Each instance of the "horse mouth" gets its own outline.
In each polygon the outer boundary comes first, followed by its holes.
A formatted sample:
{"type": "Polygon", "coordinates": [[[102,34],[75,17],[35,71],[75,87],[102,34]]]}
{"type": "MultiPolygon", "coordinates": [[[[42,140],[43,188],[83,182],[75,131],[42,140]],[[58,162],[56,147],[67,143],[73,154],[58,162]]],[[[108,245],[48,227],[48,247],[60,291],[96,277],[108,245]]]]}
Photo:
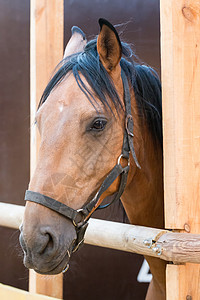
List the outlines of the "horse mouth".
{"type": "Polygon", "coordinates": [[[19,239],[22,250],[23,250],[24,256],[23,262],[25,267],[29,269],[33,269],[36,272],[43,275],[55,275],[60,273],[65,272],[69,269],[69,262],[71,255],[73,251],[73,247],[75,239],[73,240],[72,240],[71,244],[67,242],[66,244],[59,244],[56,248],[56,250],[52,253],[46,252],[42,252],[40,248],[36,247],[28,247],[27,243],[25,241],[23,236],[23,232],[21,231],[19,239]]]}
{"type": "Polygon", "coordinates": [[[24,260],[24,264],[26,268],[32,269],[36,272],[42,275],[55,275],[63,272],[64,274],[69,268],[69,257],[67,253],[62,260],[57,264],[50,268],[46,267],[48,266],[44,264],[44,268],[42,267],[37,267],[30,263],[28,258],[25,254],[24,260]]]}
{"type": "Polygon", "coordinates": [[[61,273],[65,273],[69,268],[69,258],[65,256],[63,260],[56,265],[56,267],[52,267],[54,268],[47,271],[42,271],[36,268],[34,268],[34,271],[42,275],[55,275],[61,273]]]}
{"type": "Polygon", "coordinates": [[[33,269],[36,272],[42,275],[55,275],[61,273],[65,273],[69,268],[69,262],[71,254],[69,250],[67,250],[61,258],[62,259],[57,258],[56,261],[56,263],[53,263],[53,260],[47,263],[44,262],[46,261],[42,261],[38,263],[34,263],[32,260],[31,255],[28,255],[27,251],[24,251],[24,266],[29,269],[33,269]]]}

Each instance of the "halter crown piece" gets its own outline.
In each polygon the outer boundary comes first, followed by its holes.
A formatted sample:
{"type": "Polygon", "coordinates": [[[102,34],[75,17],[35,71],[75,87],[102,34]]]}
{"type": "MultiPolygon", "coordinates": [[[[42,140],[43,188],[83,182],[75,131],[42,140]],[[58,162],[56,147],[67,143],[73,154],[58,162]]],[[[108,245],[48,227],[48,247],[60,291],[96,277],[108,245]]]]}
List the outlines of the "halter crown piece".
{"type": "Polygon", "coordinates": [[[130,166],[129,157],[130,151],[132,155],[137,167],[140,168],[134,149],[133,140],[133,120],[131,112],[131,101],[128,81],[123,69],[121,74],[123,83],[124,93],[125,112],[126,116],[125,121],[125,128],[123,141],[122,152],[117,161],[117,163],[107,176],[98,191],[94,197],[90,202],[86,204],[80,209],[76,210],[54,199],[36,192],[31,191],[27,190],[25,194],[25,201],[29,201],[37,203],[46,207],[54,211],[71,220],[76,230],[77,238],[73,245],[73,253],[83,244],[84,240],[84,236],[88,225],[88,221],[92,214],[96,209],[105,208],[107,207],[115,201],[120,199],[121,196],[124,191],[127,181],[128,174],[130,166]],[[114,199],[110,203],[100,207],[99,202],[100,196],[106,191],[117,178],[120,175],[120,182],[118,190],[115,195],[114,199]],[[122,167],[121,162],[121,158],[125,158],[127,161],[127,165],[124,167],[122,167]]]}

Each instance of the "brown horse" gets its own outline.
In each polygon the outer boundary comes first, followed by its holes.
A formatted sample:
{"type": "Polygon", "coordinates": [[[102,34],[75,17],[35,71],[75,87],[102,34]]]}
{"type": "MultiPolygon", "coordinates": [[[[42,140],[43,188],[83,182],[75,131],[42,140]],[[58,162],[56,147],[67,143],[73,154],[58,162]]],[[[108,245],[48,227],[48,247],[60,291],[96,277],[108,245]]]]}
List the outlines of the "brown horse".
{"type": "MultiPolygon", "coordinates": [[[[161,90],[159,81],[154,71],[150,68],[135,62],[130,47],[126,44],[121,42],[115,29],[108,21],[100,19],[101,32],[96,39],[87,43],[84,35],[81,30],[76,27],[72,29],[72,36],[65,50],[65,56],[46,88],[42,97],[36,117],[36,122],[41,135],[41,142],[38,162],[34,175],[31,179],[26,197],[27,202],[20,237],[20,242],[24,252],[24,263],[26,267],[31,268],[42,274],[57,274],[68,268],[68,264],[71,253],[77,249],[82,242],[88,219],[106,197],[115,194],[116,198],[120,197],[131,224],[162,228],[164,225],[163,214],[162,149],[161,90]]],[[[146,299],[160,300],[165,299],[165,262],[155,258],[147,257],[153,277],[149,287],[146,299]]]]}

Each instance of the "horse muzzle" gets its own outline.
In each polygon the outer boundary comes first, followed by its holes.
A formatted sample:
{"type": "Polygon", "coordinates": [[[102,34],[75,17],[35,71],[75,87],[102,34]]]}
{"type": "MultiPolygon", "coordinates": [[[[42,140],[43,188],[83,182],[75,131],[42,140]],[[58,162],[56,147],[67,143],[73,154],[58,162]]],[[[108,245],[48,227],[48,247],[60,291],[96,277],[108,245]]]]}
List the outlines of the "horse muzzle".
{"type": "Polygon", "coordinates": [[[23,231],[23,226],[20,231],[21,231],[19,239],[22,248],[24,253],[24,266],[30,269],[34,269],[37,273],[44,274],[52,275],[67,271],[69,267],[69,262],[74,243],[76,237],[74,236],[71,242],[66,244],[61,242],[61,237],[55,233],[48,227],[43,227],[38,230],[36,235],[35,233],[33,238],[26,239],[26,235],[23,231]]]}

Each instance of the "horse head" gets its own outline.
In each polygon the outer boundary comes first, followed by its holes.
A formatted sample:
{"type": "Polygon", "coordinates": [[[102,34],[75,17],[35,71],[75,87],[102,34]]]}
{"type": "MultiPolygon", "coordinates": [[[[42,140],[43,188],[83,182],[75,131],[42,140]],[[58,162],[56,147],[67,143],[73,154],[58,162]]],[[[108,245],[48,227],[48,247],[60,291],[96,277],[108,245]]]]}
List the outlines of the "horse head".
{"type": "MultiPolygon", "coordinates": [[[[20,242],[24,252],[24,262],[25,266],[43,274],[56,274],[64,270],[67,265],[77,239],[77,230],[72,221],[57,210],[48,208],[48,199],[54,199],[69,210],[77,211],[95,199],[96,195],[109,174],[115,167],[120,165],[122,170],[129,166],[129,159],[121,154],[124,142],[124,129],[132,118],[131,114],[125,121],[124,84],[122,77],[122,71],[120,63],[122,55],[122,46],[118,34],[112,25],[105,20],[100,19],[101,30],[96,40],[87,43],[84,34],[76,26],[72,31],[72,36],[66,48],[64,58],[44,91],[36,116],[36,121],[41,137],[38,162],[33,177],[31,178],[23,222],[21,229],[20,242]],[[31,192],[35,196],[34,201],[30,198],[31,192]],[[38,194],[43,201],[36,201],[38,194]]],[[[87,220],[104,198],[117,192],[120,185],[120,176],[115,176],[106,189],[101,191],[95,204],[86,218],[87,220]]],[[[131,158],[131,169],[129,173],[127,187],[136,170],[136,166],[131,158]]],[[[134,131],[136,153],[139,153],[139,137],[134,131]]],[[[135,97],[132,90],[130,97],[135,97]]],[[[129,89],[129,83],[126,83],[126,88],[129,89]]],[[[127,136],[128,141],[130,130],[127,136]]]]}

